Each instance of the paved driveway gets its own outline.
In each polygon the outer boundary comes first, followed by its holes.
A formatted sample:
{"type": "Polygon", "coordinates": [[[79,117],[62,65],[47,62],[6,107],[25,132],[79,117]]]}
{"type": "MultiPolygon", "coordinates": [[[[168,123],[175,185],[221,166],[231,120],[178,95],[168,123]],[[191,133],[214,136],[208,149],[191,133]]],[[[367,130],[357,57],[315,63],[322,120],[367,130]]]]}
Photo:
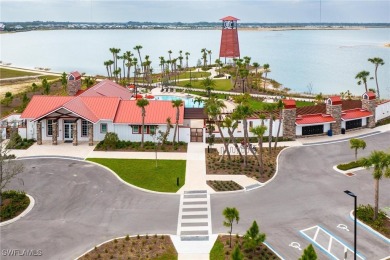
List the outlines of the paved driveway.
{"type": "MultiPolygon", "coordinates": [[[[318,225],[353,248],[353,222],[349,217],[349,213],[353,208],[353,199],[342,192],[348,189],[358,195],[358,204],[374,203],[374,182],[370,171],[360,171],[353,177],[347,177],[333,170],[332,166],[340,163],[349,161],[354,159],[354,153],[349,147],[349,142],[338,143],[316,146],[306,146],[290,148],[281,155],[278,176],[270,184],[251,192],[222,195],[211,195],[211,201],[213,233],[227,232],[227,228],[222,225],[223,220],[222,212],[225,207],[236,207],[240,212],[241,219],[238,225],[234,226],[233,232],[245,233],[254,220],[258,222],[260,229],[267,234],[267,242],[287,259],[298,259],[302,252],[288,245],[292,242],[299,242],[302,250],[310,243],[299,231],[318,225]],[[337,228],[339,224],[346,224],[350,231],[337,228]]],[[[390,246],[382,240],[363,229],[358,227],[358,251],[367,259],[379,259],[390,255],[390,246]]],[[[366,138],[367,146],[366,150],[359,152],[359,156],[368,155],[371,150],[376,149],[386,150],[390,148],[390,132],[366,138]]],[[[380,206],[390,206],[390,179],[382,179],[380,186],[380,206]]],[[[315,248],[321,259],[326,259],[330,256],[315,248]]],[[[324,237],[320,243],[328,249],[329,238],[324,237]]],[[[331,252],[337,249],[337,242],[333,239],[331,252]]]]}
{"type": "MultiPolygon", "coordinates": [[[[23,189],[35,198],[36,202],[35,206],[28,215],[14,223],[1,228],[1,249],[43,249],[43,256],[39,259],[73,259],[99,243],[117,236],[132,235],[150,233],[148,234],[162,233],[175,234],[177,229],[177,222],[179,206],[179,195],[160,195],[143,192],[129,187],[123,184],[107,171],[99,167],[85,162],[57,159],[35,159],[22,161],[25,165],[26,169],[22,176],[24,183],[23,189]]],[[[1,259],[18,259],[18,257],[6,257],[2,256],[1,259]]],[[[21,187],[15,184],[16,189],[21,187]]]]}

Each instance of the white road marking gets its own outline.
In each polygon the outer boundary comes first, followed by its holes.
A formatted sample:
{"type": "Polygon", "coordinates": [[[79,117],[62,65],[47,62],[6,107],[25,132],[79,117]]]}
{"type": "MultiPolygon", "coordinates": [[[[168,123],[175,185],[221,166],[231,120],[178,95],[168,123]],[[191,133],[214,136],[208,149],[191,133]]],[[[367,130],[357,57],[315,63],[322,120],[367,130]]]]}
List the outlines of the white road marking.
{"type": "Polygon", "coordinates": [[[348,231],[350,231],[346,225],[344,224],[338,224],[337,227],[338,228],[348,231]]]}
{"type": "Polygon", "coordinates": [[[289,246],[299,250],[299,251],[303,250],[299,247],[301,247],[299,243],[297,242],[291,242],[289,245],[289,246]]]}

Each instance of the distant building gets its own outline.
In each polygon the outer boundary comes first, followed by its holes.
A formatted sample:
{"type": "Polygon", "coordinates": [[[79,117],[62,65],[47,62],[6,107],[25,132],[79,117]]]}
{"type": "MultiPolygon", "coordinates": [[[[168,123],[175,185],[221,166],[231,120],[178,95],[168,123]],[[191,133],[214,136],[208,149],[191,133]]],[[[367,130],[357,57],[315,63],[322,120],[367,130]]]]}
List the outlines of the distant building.
{"type": "Polygon", "coordinates": [[[0,24],[0,31],[4,31],[5,29],[5,24],[1,23],[0,24]]]}
{"type": "Polygon", "coordinates": [[[16,25],[15,28],[17,30],[21,30],[24,28],[20,25],[16,25]]]}

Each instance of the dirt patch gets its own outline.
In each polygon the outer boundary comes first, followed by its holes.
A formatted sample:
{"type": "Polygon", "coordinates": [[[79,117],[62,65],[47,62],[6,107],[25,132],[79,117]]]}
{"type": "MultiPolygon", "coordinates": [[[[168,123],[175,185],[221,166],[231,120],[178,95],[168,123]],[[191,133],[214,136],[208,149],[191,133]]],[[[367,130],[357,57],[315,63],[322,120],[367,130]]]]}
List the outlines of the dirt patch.
{"type": "Polygon", "coordinates": [[[247,166],[245,166],[239,155],[231,155],[232,160],[230,162],[226,154],[220,162],[220,156],[217,149],[210,149],[210,153],[208,153],[206,148],[206,172],[211,175],[214,174],[233,174],[231,175],[243,174],[260,182],[265,182],[272,178],[275,173],[276,169],[276,159],[278,155],[285,147],[277,147],[276,150],[272,150],[272,152],[270,155],[267,148],[263,148],[262,151],[263,155],[264,169],[263,173],[260,173],[259,166],[257,160],[257,156],[249,155],[248,156],[247,166]]]}
{"type": "Polygon", "coordinates": [[[96,247],[91,251],[80,258],[80,260],[95,259],[177,259],[177,253],[171,240],[169,236],[161,235],[157,236],[157,235],[150,236],[146,236],[126,237],[127,238],[116,239],[110,242],[108,242],[98,247],[96,247]]]}

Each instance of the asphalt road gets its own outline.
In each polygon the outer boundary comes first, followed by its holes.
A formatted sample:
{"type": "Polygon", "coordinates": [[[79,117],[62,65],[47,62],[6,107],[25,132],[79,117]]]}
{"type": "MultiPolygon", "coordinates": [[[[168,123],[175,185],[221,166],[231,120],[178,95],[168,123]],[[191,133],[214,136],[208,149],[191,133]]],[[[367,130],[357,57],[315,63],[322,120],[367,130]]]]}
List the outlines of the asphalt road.
{"type": "MultiPolygon", "coordinates": [[[[269,184],[251,192],[211,196],[211,204],[213,233],[227,233],[227,228],[222,225],[223,219],[222,212],[225,207],[235,207],[239,210],[241,219],[238,224],[233,225],[233,233],[244,234],[255,219],[259,225],[261,231],[267,234],[267,242],[286,259],[298,259],[303,252],[289,246],[291,242],[299,242],[303,251],[310,243],[299,231],[308,228],[319,225],[353,248],[353,220],[349,218],[349,214],[353,207],[353,198],[346,195],[343,191],[348,189],[358,195],[358,204],[374,204],[374,181],[370,171],[358,171],[356,176],[348,177],[334,171],[331,166],[354,160],[354,153],[349,147],[349,141],[338,143],[314,146],[305,146],[290,148],[283,152],[280,158],[278,176],[269,184]],[[347,225],[349,231],[337,228],[339,224],[347,225]]],[[[358,251],[367,259],[380,259],[390,255],[390,245],[371,233],[358,226],[358,251]]],[[[367,156],[373,150],[390,150],[390,132],[385,133],[365,138],[368,147],[363,151],[359,151],[358,156],[367,156]]],[[[390,206],[390,179],[381,179],[380,184],[380,207],[390,206]]],[[[329,259],[328,255],[315,247],[320,259],[329,259]]],[[[336,250],[336,241],[332,247],[336,250]]],[[[326,245],[330,242],[325,239],[326,245]]],[[[348,259],[353,259],[350,254],[348,259]]]]}
{"type": "MultiPolygon", "coordinates": [[[[176,195],[161,195],[144,192],[131,188],[121,182],[113,175],[103,168],[85,162],[56,159],[34,159],[32,160],[23,160],[25,171],[21,176],[24,182],[24,187],[17,183],[10,186],[21,189],[34,197],[36,203],[32,211],[23,218],[12,224],[0,228],[1,241],[0,245],[1,249],[29,249],[42,250],[42,256],[33,259],[73,259],[96,245],[114,237],[149,233],[150,234],[176,234],[180,196],[176,195]]],[[[26,257],[6,257],[1,254],[0,259],[26,259],[26,257]]]]}

